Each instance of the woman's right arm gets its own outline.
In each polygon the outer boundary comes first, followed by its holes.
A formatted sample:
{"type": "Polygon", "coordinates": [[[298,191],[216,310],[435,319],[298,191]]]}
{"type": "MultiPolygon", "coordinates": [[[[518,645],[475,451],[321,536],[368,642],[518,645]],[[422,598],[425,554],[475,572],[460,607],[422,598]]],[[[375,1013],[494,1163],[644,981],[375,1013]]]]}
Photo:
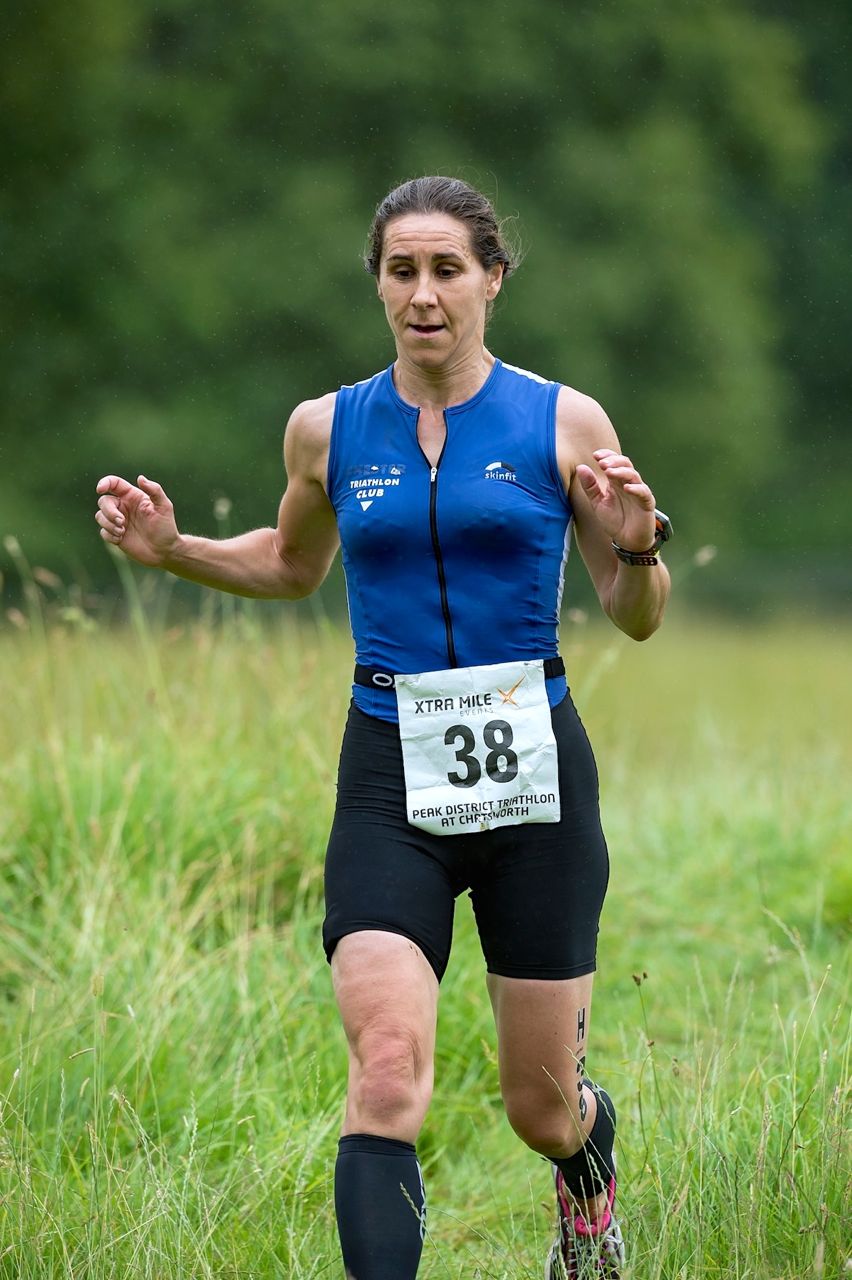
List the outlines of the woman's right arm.
{"type": "Polygon", "coordinates": [[[178,576],[214,588],[249,597],[299,599],[311,593],[324,580],[339,546],[335,514],[324,489],[335,397],[333,393],[318,400],[304,402],[295,409],[286,427],[284,452],[288,483],[279,508],[277,527],[258,529],[223,541],[181,534],[176,525],[172,504],[160,485],[140,475],[136,486],[117,476],[106,476],[98,483],[99,507],[96,517],[102,537],[142,564],[162,568],[178,576]]]}

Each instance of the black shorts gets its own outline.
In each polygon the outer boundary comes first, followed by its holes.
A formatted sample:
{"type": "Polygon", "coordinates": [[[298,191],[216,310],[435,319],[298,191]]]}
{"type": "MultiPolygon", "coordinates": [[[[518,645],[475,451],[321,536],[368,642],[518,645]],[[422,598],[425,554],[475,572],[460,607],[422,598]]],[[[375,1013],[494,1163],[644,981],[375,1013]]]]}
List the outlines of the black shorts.
{"type": "Polygon", "coordinates": [[[469,889],[488,972],[509,977],[555,979],[575,977],[594,971],[599,917],[608,881],[608,855],[599,815],[597,770],[589,742],[569,695],[551,712],[558,752],[561,811],[560,823],[511,825],[489,831],[439,836],[417,829],[407,822],[404,777],[398,726],[368,715],[351,705],[341,751],[336,809],[326,856],[324,946],[328,959],[342,936],[362,930],[387,930],[416,942],[441,980],[450,954],[455,897],[469,889]]]}

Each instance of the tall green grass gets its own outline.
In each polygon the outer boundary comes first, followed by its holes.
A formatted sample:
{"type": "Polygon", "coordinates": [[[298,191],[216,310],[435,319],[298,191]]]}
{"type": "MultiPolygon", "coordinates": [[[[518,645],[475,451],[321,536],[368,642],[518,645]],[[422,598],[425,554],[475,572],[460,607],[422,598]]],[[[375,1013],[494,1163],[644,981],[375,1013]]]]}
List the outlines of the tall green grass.
{"type": "MultiPolygon", "coordinates": [[[[115,632],[86,626],[84,614],[45,616],[38,591],[0,642],[4,695],[0,709],[0,1276],[18,1280],[339,1276],[331,1183],[346,1061],[319,941],[322,860],[348,688],[350,642],[329,627],[270,623],[239,606],[176,629],[150,624],[130,578],[131,625],[115,632]]],[[[597,749],[613,874],[602,931],[589,1064],[619,1103],[620,1192],[633,1280],[803,1280],[848,1272],[848,1159],[842,1142],[849,1104],[850,733],[849,633],[804,626],[744,631],[675,623],[640,647],[603,628],[568,627],[564,645],[574,695],[597,749]]],[[[420,1145],[431,1209],[423,1277],[539,1277],[553,1226],[548,1168],[513,1138],[501,1113],[491,1019],[472,916],[463,897],[440,1013],[436,1096],[420,1145]]]]}

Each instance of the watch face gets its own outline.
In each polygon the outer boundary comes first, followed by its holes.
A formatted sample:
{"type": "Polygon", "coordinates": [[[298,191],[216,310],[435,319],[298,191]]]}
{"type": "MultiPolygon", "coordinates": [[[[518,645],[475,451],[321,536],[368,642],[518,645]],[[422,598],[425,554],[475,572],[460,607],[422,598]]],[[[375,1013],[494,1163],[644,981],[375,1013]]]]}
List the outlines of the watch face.
{"type": "Polygon", "coordinates": [[[670,539],[673,531],[671,522],[666,514],[657,509],[655,515],[657,530],[655,545],[658,547],[670,539]]]}

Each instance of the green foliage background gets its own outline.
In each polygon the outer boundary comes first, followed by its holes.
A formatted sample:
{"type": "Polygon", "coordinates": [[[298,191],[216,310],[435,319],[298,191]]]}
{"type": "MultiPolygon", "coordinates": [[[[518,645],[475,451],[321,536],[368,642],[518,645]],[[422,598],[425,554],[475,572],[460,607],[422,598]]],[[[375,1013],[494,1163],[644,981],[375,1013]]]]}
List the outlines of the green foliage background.
{"type": "Polygon", "coordinates": [[[271,522],[282,484],[280,441],[287,415],[299,400],[371,374],[393,357],[384,319],[358,261],[373,206],[393,182],[423,171],[457,172],[488,189],[520,235],[527,256],[496,314],[489,341],[496,354],[588,391],[602,402],[677,524],[676,558],[712,542],[722,553],[693,589],[740,607],[780,590],[795,600],[834,599],[851,584],[843,552],[850,533],[844,482],[852,457],[848,422],[852,168],[848,132],[850,11],[822,0],[808,7],[729,0],[618,0],[612,5],[429,1],[393,7],[377,0],[329,0],[309,7],[272,0],[200,7],[185,0],[82,0],[72,8],[36,0],[11,14],[0,60],[3,341],[0,347],[0,534],[16,534],[34,561],[94,586],[113,579],[92,523],[94,482],[106,471],[153,474],[168,488],[185,528],[212,533],[215,497],[233,499],[235,528],[271,522]]]}

